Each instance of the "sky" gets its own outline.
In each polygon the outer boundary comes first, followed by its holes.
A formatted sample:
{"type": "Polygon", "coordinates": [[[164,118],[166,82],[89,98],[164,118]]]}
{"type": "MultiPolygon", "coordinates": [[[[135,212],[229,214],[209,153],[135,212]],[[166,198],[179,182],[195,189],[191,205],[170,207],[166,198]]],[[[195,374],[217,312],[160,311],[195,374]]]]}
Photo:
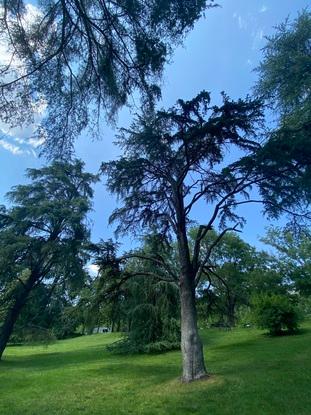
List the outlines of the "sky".
{"type": "MultiPolygon", "coordinates": [[[[217,101],[221,91],[225,91],[231,98],[242,98],[251,92],[256,79],[254,69],[258,64],[262,56],[261,50],[265,44],[265,37],[273,34],[275,26],[283,22],[288,17],[293,20],[299,11],[309,6],[308,0],[219,0],[220,7],[207,10],[204,18],[197,22],[194,28],[187,36],[183,45],[177,48],[165,69],[162,88],[162,99],[159,105],[165,108],[173,105],[179,98],[190,99],[204,89],[212,93],[212,98],[217,101]]],[[[24,140],[29,134],[29,128],[5,132],[0,124],[0,203],[7,203],[5,196],[12,186],[25,182],[25,168],[39,167],[45,162],[38,157],[38,142],[24,140]]],[[[95,140],[84,133],[76,142],[76,155],[85,161],[87,170],[96,174],[102,162],[114,159],[120,155],[120,151],[113,143],[117,130],[105,125],[101,140],[95,140]]],[[[93,211],[90,216],[92,224],[92,237],[94,241],[113,237],[114,227],[108,225],[108,219],[116,205],[116,198],[108,194],[103,183],[98,183],[95,188],[95,193],[93,211]]],[[[239,211],[244,214],[247,222],[240,237],[253,245],[262,247],[259,238],[265,234],[265,229],[270,223],[262,215],[259,206],[245,206],[239,211]]],[[[130,110],[126,108],[120,112],[117,122],[118,127],[125,127],[129,125],[132,115],[130,110]]],[[[206,207],[201,204],[195,213],[195,219],[206,223],[206,207]]],[[[125,250],[135,246],[135,241],[129,235],[120,240],[125,250]]],[[[5,58],[0,44],[1,61],[5,58]]]]}

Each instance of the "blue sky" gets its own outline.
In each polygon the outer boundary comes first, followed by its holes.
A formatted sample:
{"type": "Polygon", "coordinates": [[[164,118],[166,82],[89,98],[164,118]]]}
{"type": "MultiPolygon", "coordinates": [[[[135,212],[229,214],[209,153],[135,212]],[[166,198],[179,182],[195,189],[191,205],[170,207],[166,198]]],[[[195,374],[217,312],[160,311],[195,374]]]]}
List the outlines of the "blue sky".
{"type": "MultiPolygon", "coordinates": [[[[216,101],[219,97],[219,92],[224,91],[233,98],[243,97],[250,92],[257,77],[253,70],[261,59],[261,49],[265,43],[265,36],[273,34],[273,27],[282,22],[288,17],[295,18],[301,9],[308,7],[309,0],[219,0],[221,7],[208,10],[205,19],[202,18],[188,35],[183,46],[176,49],[170,63],[166,68],[164,75],[161,106],[165,107],[173,105],[178,98],[190,99],[203,89],[209,90],[216,101]]],[[[25,181],[25,168],[30,167],[39,167],[44,161],[37,158],[35,143],[26,143],[22,140],[29,134],[28,130],[11,131],[9,136],[0,135],[0,204],[5,202],[4,195],[12,186],[25,181]]],[[[112,144],[116,131],[108,127],[103,127],[103,138],[97,142],[85,134],[76,143],[77,156],[85,161],[88,171],[97,172],[101,162],[113,159],[119,155],[119,150],[112,144]]],[[[95,188],[94,210],[91,216],[93,227],[92,231],[94,240],[101,238],[106,239],[113,236],[113,227],[108,225],[108,218],[116,204],[115,198],[107,194],[103,183],[99,183],[95,188]]],[[[259,246],[258,237],[264,235],[264,227],[270,224],[262,217],[259,206],[243,207],[247,223],[241,236],[247,241],[259,246]]],[[[118,116],[118,126],[127,126],[132,118],[129,109],[124,109],[118,116]]],[[[203,221],[206,213],[204,205],[199,207],[196,212],[196,218],[203,221]]],[[[134,243],[129,236],[123,239],[124,248],[128,248],[134,243]]]]}

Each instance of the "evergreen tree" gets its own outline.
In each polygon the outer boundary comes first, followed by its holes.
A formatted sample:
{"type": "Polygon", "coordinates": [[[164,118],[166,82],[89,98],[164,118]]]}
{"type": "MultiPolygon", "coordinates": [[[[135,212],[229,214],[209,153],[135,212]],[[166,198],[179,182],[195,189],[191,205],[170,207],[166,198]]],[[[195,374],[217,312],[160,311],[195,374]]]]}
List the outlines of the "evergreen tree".
{"type": "Polygon", "coordinates": [[[211,105],[209,94],[204,91],[190,101],[179,100],[176,106],[166,111],[148,112],[138,117],[130,128],[121,132],[119,143],[124,150],[124,156],[118,160],[103,164],[102,168],[108,177],[108,189],[122,200],[122,205],[112,213],[111,221],[119,221],[117,232],[126,233],[131,231],[135,234],[154,229],[165,238],[176,238],[178,250],[178,261],[177,272],[163,257],[149,256],[149,260],[157,266],[157,271],[162,269],[162,278],[179,284],[181,307],[181,344],[183,360],[183,380],[190,381],[206,376],[202,345],[198,332],[195,296],[196,286],[210,265],[210,258],[214,248],[227,232],[235,230],[244,223],[244,218],[235,210],[239,205],[247,203],[263,203],[266,212],[275,216],[297,205],[297,198],[302,203],[309,194],[302,194],[296,185],[301,173],[289,159],[284,160],[269,151],[269,147],[261,144],[255,133],[262,118],[261,102],[248,99],[234,102],[224,94],[222,106],[211,105]],[[207,222],[200,226],[192,250],[189,243],[188,234],[192,209],[201,199],[207,203],[207,222]],[[202,241],[218,222],[221,230],[217,239],[210,244],[204,255],[200,257],[202,241]],[[256,185],[262,198],[251,198],[251,190],[256,185]],[[228,154],[235,158],[234,162],[228,158],[228,154]]]}
{"type": "MultiPolygon", "coordinates": [[[[310,203],[311,163],[311,51],[311,15],[310,10],[306,9],[293,21],[287,20],[276,28],[274,35],[268,38],[263,51],[263,59],[257,70],[259,77],[255,90],[258,95],[262,97],[277,116],[276,127],[271,130],[267,150],[270,154],[271,162],[281,163],[296,166],[296,173],[299,169],[294,186],[299,187],[303,197],[308,196],[310,203]]],[[[284,207],[286,207],[287,197],[282,199],[284,207]]],[[[307,218],[311,218],[310,213],[307,218]]],[[[284,182],[279,184],[283,186],[284,182]]]]}
{"type": "Polygon", "coordinates": [[[2,206],[0,218],[0,301],[2,320],[0,335],[0,356],[2,356],[15,324],[32,291],[45,281],[54,286],[63,282],[70,286],[74,286],[85,278],[84,265],[87,257],[84,249],[89,240],[89,231],[86,220],[86,216],[91,207],[91,200],[93,193],[91,186],[96,180],[95,176],[83,171],[84,164],[80,161],[76,161],[72,164],[56,162],[51,165],[40,169],[29,169],[27,175],[32,180],[30,184],[16,186],[8,195],[12,204],[10,208],[6,209],[2,206]]]}

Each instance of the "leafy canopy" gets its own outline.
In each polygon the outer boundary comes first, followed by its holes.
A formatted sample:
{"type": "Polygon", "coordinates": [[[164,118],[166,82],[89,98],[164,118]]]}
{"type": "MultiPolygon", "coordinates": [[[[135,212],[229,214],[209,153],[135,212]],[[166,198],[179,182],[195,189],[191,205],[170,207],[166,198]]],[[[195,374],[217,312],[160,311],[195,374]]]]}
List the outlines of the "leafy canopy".
{"type": "MultiPolygon", "coordinates": [[[[266,153],[270,153],[271,162],[295,165],[295,170],[298,174],[289,193],[294,194],[294,187],[300,190],[301,196],[296,198],[300,200],[307,199],[310,204],[311,162],[311,92],[310,88],[311,82],[311,14],[308,9],[301,12],[299,16],[293,21],[288,20],[276,28],[275,34],[267,39],[267,43],[263,51],[263,59],[257,70],[259,77],[255,90],[274,109],[278,116],[277,126],[271,131],[266,153]]],[[[290,199],[289,194],[282,195],[285,208],[290,199]]],[[[285,181],[279,187],[285,189],[285,181]]],[[[293,172],[289,170],[289,176],[293,172]]]]}
{"type": "Polygon", "coordinates": [[[159,82],[165,62],[172,52],[175,45],[181,42],[185,34],[190,30],[206,8],[211,7],[211,2],[205,0],[189,1],[164,0],[156,1],[128,0],[106,0],[84,1],[78,0],[48,1],[40,2],[35,6],[25,5],[24,0],[10,0],[3,3],[2,18],[0,22],[0,37],[8,47],[12,59],[1,66],[0,119],[12,125],[33,121],[33,110],[39,106],[45,107],[46,116],[36,134],[47,138],[46,148],[48,152],[61,154],[70,152],[73,141],[82,130],[97,123],[102,112],[110,118],[122,106],[128,102],[128,97],[136,90],[142,91],[144,97],[153,98],[160,94],[159,82]]]}
{"type": "Polygon", "coordinates": [[[38,169],[29,169],[27,175],[32,180],[30,184],[16,186],[8,195],[12,205],[9,209],[1,208],[0,221],[0,302],[5,305],[19,294],[33,288],[45,281],[50,284],[54,281],[64,281],[69,286],[74,288],[86,276],[83,268],[86,258],[84,248],[89,240],[89,228],[87,223],[86,216],[91,207],[91,199],[93,194],[92,185],[97,179],[94,175],[84,172],[84,164],[80,161],[76,161],[72,164],[56,162],[49,166],[38,169]]]}
{"type": "Polygon", "coordinates": [[[103,164],[102,169],[108,175],[107,186],[110,191],[117,194],[122,199],[123,205],[112,214],[111,220],[122,218],[118,230],[123,231],[131,230],[136,231],[137,227],[154,226],[160,233],[176,229],[181,213],[186,221],[194,204],[201,198],[212,204],[216,201],[224,199],[222,208],[217,210],[223,220],[233,214],[231,208],[237,186],[241,191],[247,188],[240,181],[239,166],[229,163],[225,168],[229,148],[234,147],[240,151],[252,152],[259,148],[259,143],[247,137],[255,134],[255,125],[261,118],[261,109],[259,101],[241,100],[234,102],[223,94],[223,103],[220,107],[211,105],[209,93],[204,91],[192,100],[188,101],[179,100],[176,106],[166,111],[151,112],[138,116],[129,130],[123,129],[118,142],[125,155],[118,160],[103,164]]]}

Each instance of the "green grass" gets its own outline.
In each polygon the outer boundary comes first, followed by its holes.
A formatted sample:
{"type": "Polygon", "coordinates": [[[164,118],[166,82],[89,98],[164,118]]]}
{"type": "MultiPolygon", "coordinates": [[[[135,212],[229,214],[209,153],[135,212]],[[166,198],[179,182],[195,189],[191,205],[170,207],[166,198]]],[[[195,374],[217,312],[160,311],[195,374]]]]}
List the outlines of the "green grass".
{"type": "Polygon", "coordinates": [[[203,333],[207,366],[211,374],[210,379],[189,384],[181,384],[178,379],[181,365],[180,352],[171,352],[163,355],[143,356],[115,356],[104,350],[104,345],[116,339],[115,334],[102,334],[82,337],[58,342],[47,347],[40,346],[26,347],[8,347],[0,367],[0,415],[7,415],[69,415],[85,414],[112,415],[116,414],[177,415],[191,414],[278,415],[311,415],[311,324],[305,324],[304,334],[278,338],[271,338],[254,329],[237,329],[230,332],[213,329],[203,333]]]}

